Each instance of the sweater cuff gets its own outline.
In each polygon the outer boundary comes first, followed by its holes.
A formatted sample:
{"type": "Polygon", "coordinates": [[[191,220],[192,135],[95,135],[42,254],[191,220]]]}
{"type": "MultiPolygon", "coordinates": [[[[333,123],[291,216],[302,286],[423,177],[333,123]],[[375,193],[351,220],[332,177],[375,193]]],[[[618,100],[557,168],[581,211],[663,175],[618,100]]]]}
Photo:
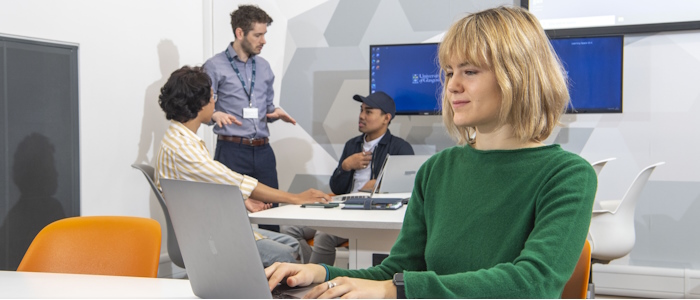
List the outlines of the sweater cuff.
{"type": "Polygon", "coordinates": [[[325,263],[322,263],[319,265],[323,266],[326,272],[324,283],[325,282],[330,280],[330,273],[328,267],[325,263]]]}

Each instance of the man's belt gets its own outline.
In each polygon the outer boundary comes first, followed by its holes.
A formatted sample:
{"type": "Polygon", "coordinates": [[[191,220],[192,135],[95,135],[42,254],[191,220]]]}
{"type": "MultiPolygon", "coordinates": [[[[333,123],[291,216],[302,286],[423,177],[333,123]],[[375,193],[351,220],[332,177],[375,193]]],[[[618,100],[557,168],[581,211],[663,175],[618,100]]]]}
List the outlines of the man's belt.
{"type": "Polygon", "coordinates": [[[243,144],[251,146],[260,146],[268,144],[269,140],[266,136],[265,138],[250,139],[236,136],[232,136],[218,135],[218,140],[220,140],[241,144],[243,144]]]}

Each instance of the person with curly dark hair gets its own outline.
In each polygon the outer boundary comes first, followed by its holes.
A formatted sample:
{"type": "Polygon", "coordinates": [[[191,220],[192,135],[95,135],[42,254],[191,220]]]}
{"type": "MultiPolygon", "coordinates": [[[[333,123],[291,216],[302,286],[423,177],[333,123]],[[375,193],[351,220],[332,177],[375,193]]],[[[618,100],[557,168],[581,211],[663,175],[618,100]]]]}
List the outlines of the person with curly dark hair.
{"type": "MultiPolygon", "coordinates": [[[[274,94],[273,86],[274,76],[269,63],[259,55],[266,42],[267,27],[274,21],[265,11],[254,5],[240,5],[230,15],[234,41],[229,44],[226,49],[206,61],[203,67],[212,80],[212,90],[219,96],[212,119],[217,125],[212,129],[217,136],[217,144],[214,158],[234,171],[254,177],[271,187],[279,188],[276,166],[276,157],[269,143],[270,132],[267,123],[280,119],[291,124],[296,124],[295,120],[284,111],[273,104],[274,94]]],[[[279,225],[260,225],[264,228],[279,231],[279,225]]],[[[259,210],[266,209],[265,203],[257,202],[259,210]]]]}
{"type": "MultiPolygon", "coordinates": [[[[159,104],[165,113],[167,120],[173,120],[184,123],[196,118],[202,109],[210,104],[211,92],[210,86],[211,80],[207,77],[201,75],[202,69],[199,67],[184,67],[172,73],[166,84],[161,89],[161,93],[159,97],[159,104]]],[[[209,112],[209,119],[211,114],[209,112]]]]}
{"type": "MultiPolygon", "coordinates": [[[[235,172],[211,158],[204,142],[196,133],[201,124],[211,122],[217,97],[211,90],[211,80],[201,67],[185,66],[173,72],[161,90],[158,103],[171,123],[163,139],[157,156],[155,182],[160,189],[160,178],[175,179],[237,185],[240,189],[247,208],[252,211],[257,209],[256,203],[251,203],[253,197],[266,202],[299,204],[330,201],[330,196],[314,188],[298,194],[292,194],[269,187],[252,177],[235,172]]],[[[261,229],[254,229],[258,249],[264,266],[268,266],[275,262],[294,262],[299,253],[299,244],[295,239],[287,235],[261,229]]]]}

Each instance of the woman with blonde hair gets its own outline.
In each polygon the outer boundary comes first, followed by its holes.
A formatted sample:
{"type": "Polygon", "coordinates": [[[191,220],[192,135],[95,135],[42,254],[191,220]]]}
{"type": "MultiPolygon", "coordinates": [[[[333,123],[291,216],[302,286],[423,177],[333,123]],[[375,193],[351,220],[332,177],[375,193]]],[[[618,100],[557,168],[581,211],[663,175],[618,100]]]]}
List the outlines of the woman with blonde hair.
{"type": "Polygon", "coordinates": [[[432,157],[420,168],[400,234],[388,257],[380,265],[363,270],[345,270],[323,265],[274,264],[265,270],[272,288],[284,278],[289,286],[303,286],[320,283],[305,296],[314,298],[558,298],[575,267],[586,239],[597,182],[596,175],[589,163],[577,155],[564,150],[558,145],[546,145],[542,143],[552,132],[570,100],[562,67],[538,21],[523,8],[498,7],[469,15],[452,25],[444,37],[438,54],[443,77],[443,120],[448,131],[457,141],[459,145],[443,150],[432,157]]]}

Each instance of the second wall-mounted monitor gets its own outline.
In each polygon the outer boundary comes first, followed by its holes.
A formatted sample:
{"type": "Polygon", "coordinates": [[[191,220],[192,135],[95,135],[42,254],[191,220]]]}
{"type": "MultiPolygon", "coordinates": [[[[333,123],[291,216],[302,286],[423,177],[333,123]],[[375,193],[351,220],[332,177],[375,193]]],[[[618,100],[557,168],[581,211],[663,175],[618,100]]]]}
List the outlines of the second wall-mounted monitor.
{"type": "Polygon", "coordinates": [[[532,0],[520,0],[521,6],[529,9],[539,21],[549,36],[564,37],[638,33],[700,29],[700,1],[685,0],[644,1],[634,0],[617,0],[613,1],[605,0],[558,0],[554,1],[532,0]]]}
{"type": "Polygon", "coordinates": [[[554,38],[550,39],[553,47],[562,62],[568,76],[569,84],[569,91],[573,108],[569,107],[567,113],[622,113],[623,49],[623,36],[603,36],[601,37],[567,38],[554,38]]]}
{"type": "Polygon", "coordinates": [[[438,47],[437,43],[419,44],[370,45],[370,92],[383,91],[392,97],[396,104],[397,115],[428,115],[441,113],[440,97],[442,90],[437,54],[438,47]]]}

